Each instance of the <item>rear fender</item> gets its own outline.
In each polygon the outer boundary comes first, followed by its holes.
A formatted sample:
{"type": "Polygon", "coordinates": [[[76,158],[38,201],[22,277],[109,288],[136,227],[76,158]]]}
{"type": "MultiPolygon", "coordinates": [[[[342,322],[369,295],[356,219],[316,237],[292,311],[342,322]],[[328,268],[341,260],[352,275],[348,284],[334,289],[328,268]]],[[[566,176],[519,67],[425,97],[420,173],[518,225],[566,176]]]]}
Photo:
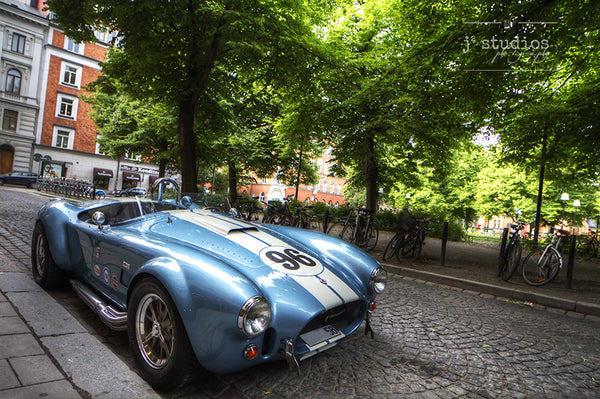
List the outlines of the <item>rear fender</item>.
{"type": "Polygon", "coordinates": [[[38,223],[42,223],[48,242],[51,255],[56,265],[61,269],[67,271],[76,271],[76,266],[84,261],[80,243],[76,232],[68,228],[70,221],[68,216],[59,210],[52,207],[45,207],[40,210],[38,217],[38,223]]]}

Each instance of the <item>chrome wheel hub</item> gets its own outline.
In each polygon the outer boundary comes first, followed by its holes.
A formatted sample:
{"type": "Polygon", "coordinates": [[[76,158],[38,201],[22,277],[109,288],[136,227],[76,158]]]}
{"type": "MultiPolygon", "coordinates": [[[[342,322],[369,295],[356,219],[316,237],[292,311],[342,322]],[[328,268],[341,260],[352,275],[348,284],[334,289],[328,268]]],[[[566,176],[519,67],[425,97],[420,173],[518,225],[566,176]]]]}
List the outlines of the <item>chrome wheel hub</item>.
{"type": "Polygon", "coordinates": [[[154,369],[160,369],[165,367],[173,353],[175,340],[171,316],[165,303],[158,295],[151,293],[145,295],[140,302],[136,314],[136,328],[135,330],[138,349],[147,364],[154,369]]]}

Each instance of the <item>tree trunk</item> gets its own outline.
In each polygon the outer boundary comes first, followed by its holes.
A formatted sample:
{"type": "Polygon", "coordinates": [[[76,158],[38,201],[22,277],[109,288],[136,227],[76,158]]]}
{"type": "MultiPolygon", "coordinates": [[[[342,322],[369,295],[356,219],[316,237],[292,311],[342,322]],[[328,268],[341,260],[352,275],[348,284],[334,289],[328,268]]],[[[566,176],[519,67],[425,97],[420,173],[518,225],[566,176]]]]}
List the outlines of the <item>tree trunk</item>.
{"type": "Polygon", "coordinates": [[[228,175],[229,201],[231,206],[233,207],[237,206],[237,172],[235,164],[232,160],[227,160],[228,168],[228,175]]]}
{"type": "Polygon", "coordinates": [[[179,115],[177,132],[178,132],[182,179],[181,184],[181,189],[183,193],[197,193],[197,179],[196,156],[196,142],[194,132],[194,114],[196,102],[189,98],[180,101],[179,106],[179,115]]]}
{"type": "Polygon", "coordinates": [[[364,172],[366,188],[366,208],[375,212],[377,211],[378,197],[378,186],[379,170],[376,161],[374,151],[374,136],[371,136],[367,139],[368,155],[366,159],[364,172]]]}
{"type": "Polygon", "coordinates": [[[165,176],[167,160],[165,159],[160,159],[159,162],[159,169],[158,174],[159,172],[159,178],[161,178],[165,176]]]}

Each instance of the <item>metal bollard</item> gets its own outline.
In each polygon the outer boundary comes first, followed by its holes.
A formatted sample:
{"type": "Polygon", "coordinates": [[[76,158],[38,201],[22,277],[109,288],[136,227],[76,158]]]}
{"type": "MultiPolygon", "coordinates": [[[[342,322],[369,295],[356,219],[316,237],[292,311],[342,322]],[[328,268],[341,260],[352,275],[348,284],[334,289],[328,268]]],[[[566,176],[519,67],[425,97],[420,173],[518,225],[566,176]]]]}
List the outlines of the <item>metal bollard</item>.
{"type": "Polygon", "coordinates": [[[445,266],[446,245],[447,244],[448,236],[448,223],[449,222],[445,221],[443,227],[442,237],[441,250],[441,266],[445,266]]]}
{"type": "Polygon", "coordinates": [[[569,247],[569,253],[567,265],[566,288],[571,289],[573,274],[574,260],[576,249],[576,235],[574,234],[570,236],[569,247]]]}
{"type": "Polygon", "coordinates": [[[498,271],[497,276],[500,277],[502,273],[502,270],[504,267],[505,260],[504,255],[508,238],[508,233],[509,229],[508,228],[504,228],[503,230],[501,244],[499,256],[499,260],[498,271]]]}

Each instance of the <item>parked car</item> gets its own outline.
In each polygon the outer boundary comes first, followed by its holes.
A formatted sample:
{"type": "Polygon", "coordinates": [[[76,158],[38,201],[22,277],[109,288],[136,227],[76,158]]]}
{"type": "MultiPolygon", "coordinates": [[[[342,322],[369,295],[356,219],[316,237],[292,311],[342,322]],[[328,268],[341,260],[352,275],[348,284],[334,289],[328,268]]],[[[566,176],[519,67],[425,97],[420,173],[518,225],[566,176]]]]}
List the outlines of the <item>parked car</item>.
{"type": "Polygon", "coordinates": [[[142,197],[146,195],[148,191],[144,188],[138,187],[132,187],[121,191],[116,194],[115,195],[115,196],[124,197],[129,197],[138,196],[142,197]]]}
{"type": "Polygon", "coordinates": [[[170,179],[158,179],[158,194],[147,198],[113,198],[95,201],[78,202],[61,199],[46,204],[39,212],[32,239],[32,268],[35,281],[44,288],[60,286],[70,276],[71,285],[110,328],[128,331],[129,343],[141,375],[158,390],[174,389],[188,382],[197,364],[211,372],[222,374],[234,372],[269,361],[286,361],[291,368],[299,367],[298,362],[334,346],[365,323],[365,333],[372,333],[370,321],[377,295],[385,289],[386,272],[377,261],[355,246],[333,237],[312,231],[288,227],[250,223],[220,212],[197,207],[188,196],[162,199],[162,184],[178,185],[170,179]]]}
{"type": "Polygon", "coordinates": [[[14,171],[9,173],[0,175],[0,186],[6,184],[24,185],[29,188],[33,187],[37,181],[38,177],[37,173],[30,172],[14,171]]]}

